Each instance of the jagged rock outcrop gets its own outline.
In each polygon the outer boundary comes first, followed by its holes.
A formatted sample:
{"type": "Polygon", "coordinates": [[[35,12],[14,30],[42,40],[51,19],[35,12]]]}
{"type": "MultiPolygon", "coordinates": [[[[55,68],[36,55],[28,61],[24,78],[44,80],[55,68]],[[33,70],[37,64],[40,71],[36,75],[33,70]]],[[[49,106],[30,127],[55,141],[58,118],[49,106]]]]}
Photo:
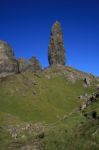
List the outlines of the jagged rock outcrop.
{"type": "Polygon", "coordinates": [[[41,66],[38,59],[35,57],[33,57],[28,60],[26,60],[22,58],[18,59],[19,69],[20,74],[22,72],[26,72],[27,71],[32,72],[41,71],[41,66]]]}
{"type": "Polygon", "coordinates": [[[91,105],[97,101],[99,101],[99,90],[97,90],[97,91],[91,94],[92,95],[85,94],[85,96],[80,95],[82,96],[78,97],[83,100],[84,100],[83,105],[79,107],[79,110],[82,111],[87,108],[87,107],[91,105]]]}
{"type": "Polygon", "coordinates": [[[13,50],[10,46],[10,45],[3,41],[0,41],[0,73],[17,73],[18,71],[18,64],[14,56],[14,54],[13,50]]]}
{"type": "Polygon", "coordinates": [[[40,71],[42,69],[41,66],[40,62],[39,61],[36,57],[32,56],[34,57],[32,57],[29,59],[29,63],[31,66],[32,71],[40,71]],[[33,65],[33,69],[32,67],[33,65]]]}
{"type": "Polygon", "coordinates": [[[15,59],[14,52],[10,45],[3,41],[0,41],[0,75],[1,77],[9,74],[10,73],[19,73],[29,71],[34,72],[39,71],[41,70],[41,66],[37,58],[35,57],[30,58],[29,60],[24,60],[26,59],[21,58],[17,60],[15,59]]]}
{"type": "Polygon", "coordinates": [[[65,65],[66,60],[65,55],[65,51],[63,42],[63,38],[62,31],[60,23],[56,21],[52,27],[51,31],[51,35],[48,51],[48,59],[50,66],[53,65],[65,65]]]}

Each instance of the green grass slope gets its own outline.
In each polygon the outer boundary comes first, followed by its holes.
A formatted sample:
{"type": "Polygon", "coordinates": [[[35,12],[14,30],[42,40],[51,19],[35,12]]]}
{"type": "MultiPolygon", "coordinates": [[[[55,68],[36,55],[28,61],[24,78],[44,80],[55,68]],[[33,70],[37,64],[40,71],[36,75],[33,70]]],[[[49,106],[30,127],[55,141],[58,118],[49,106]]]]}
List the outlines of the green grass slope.
{"type": "Polygon", "coordinates": [[[12,122],[16,120],[28,121],[37,122],[43,121],[47,122],[51,122],[55,121],[60,118],[63,117],[69,113],[74,109],[78,107],[81,102],[78,98],[81,94],[88,93],[90,93],[95,90],[93,86],[87,87],[89,88],[84,88],[83,84],[83,80],[79,80],[74,83],[69,82],[67,79],[63,74],[51,77],[50,79],[46,78],[46,74],[51,75],[55,70],[54,71],[50,69],[46,72],[40,73],[39,74],[25,73],[11,76],[1,79],[0,80],[0,117],[2,121],[3,119],[1,118],[9,118],[9,120],[12,116],[12,122]],[[8,116],[10,117],[6,117],[6,115],[8,116]]]}
{"type": "MultiPolygon", "coordinates": [[[[35,143],[33,146],[33,142],[40,144],[40,149],[45,150],[99,150],[99,119],[88,119],[84,117],[83,113],[77,111],[78,108],[84,101],[78,98],[81,95],[88,94],[92,94],[96,89],[96,85],[98,83],[95,77],[89,74],[84,73],[69,67],[65,67],[61,68],[51,67],[53,68],[48,68],[41,72],[35,74],[27,72],[6,77],[0,79],[0,146],[1,150],[20,150],[25,146],[35,147],[35,143]],[[39,122],[48,126],[44,130],[42,135],[41,128],[35,137],[33,134],[36,130],[33,126],[34,131],[30,130],[20,130],[22,125],[22,129],[27,123],[31,123],[34,125],[39,122]],[[87,77],[90,79],[91,85],[86,87],[83,79],[87,77]],[[17,134],[18,132],[17,139],[13,138],[12,133],[13,129],[17,134]],[[19,125],[18,131],[13,128],[19,125]]],[[[99,116],[99,100],[88,107],[85,111],[85,113],[89,113],[94,110],[96,110],[99,116]]]]}
{"type": "MultiPolygon", "coordinates": [[[[42,150],[99,150],[99,120],[85,120],[85,118],[82,118],[83,122],[83,123],[76,124],[76,126],[71,125],[74,126],[71,129],[69,129],[64,125],[63,127],[62,123],[55,128],[52,129],[48,132],[47,132],[45,137],[42,142],[42,150]]],[[[72,117],[71,119],[71,123],[74,123],[72,121],[72,117]]],[[[81,118],[80,119],[81,121],[81,118]]],[[[67,123],[68,125],[68,122],[67,123]]]]}

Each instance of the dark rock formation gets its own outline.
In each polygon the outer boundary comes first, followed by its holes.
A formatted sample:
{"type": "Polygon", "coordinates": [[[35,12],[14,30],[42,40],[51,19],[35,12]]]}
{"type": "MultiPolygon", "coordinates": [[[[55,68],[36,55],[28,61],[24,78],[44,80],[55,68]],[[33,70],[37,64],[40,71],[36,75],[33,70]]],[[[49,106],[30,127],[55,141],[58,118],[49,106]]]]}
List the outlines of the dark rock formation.
{"type": "Polygon", "coordinates": [[[17,73],[18,71],[18,64],[14,56],[14,53],[12,48],[5,42],[4,41],[0,41],[0,73],[17,73]]]}
{"type": "Polygon", "coordinates": [[[62,31],[60,23],[56,21],[52,27],[51,32],[51,36],[49,46],[48,54],[48,58],[50,66],[53,65],[59,65],[57,64],[61,65],[65,65],[66,58],[65,57],[65,51],[63,42],[63,38],[62,31]]]}
{"type": "Polygon", "coordinates": [[[24,60],[26,59],[21,58],[18,60],[19,68],[19,72],[27,72],[25,71],[29,72],[27,71],[32,72],[41,71],[41,66],[39,62],[36,57],[33,57],[28,60],[24,60]]]}

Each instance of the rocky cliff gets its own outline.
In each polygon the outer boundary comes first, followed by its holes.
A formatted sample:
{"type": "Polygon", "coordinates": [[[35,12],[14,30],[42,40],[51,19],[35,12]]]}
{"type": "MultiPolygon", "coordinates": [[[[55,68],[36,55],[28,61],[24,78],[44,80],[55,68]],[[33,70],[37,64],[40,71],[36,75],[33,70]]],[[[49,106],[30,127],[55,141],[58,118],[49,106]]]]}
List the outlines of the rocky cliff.
{"type": "Polygon", "coordinates": [[[48,51],[48,59],[50,66],[53,65],[59,65],[57,64],[61,65],[65,65],[66,60],[65,55],[65,51],[63,41],[63,36],[61,27],[60,23],[56,21],[52,27],[51,31],[51,35],[50,40],[48,51]]]}
{"type": "Polygon", "coordinates": [[[14,54],[13,49],[9,46],[11,45],[9,45],[5,42],[4,41],[0,41],[0,73],[17,73],[18,71],[18,64],[14,56],[14,54]]]}
{"type": "Polygon", "coordinates": [[[18,59],[19,71],[20,72],[26,72],[27,71],[32,72],[41,71],[41,66],[39,60],[35,57],[34,56],[28,60],[26,60],[22,58],[18,59]]]}
{"type": "Polygon", "coordinates": [[[16,59],[14,55],[14,52],[10,45],[4,41],[0,41],[0,74],[1,78],[3,74],[3,76],[14,73],[19,73],[28,71],[32,72],[41,71],[41,66],[39,60],[35,57],[30,58],[29,60],[24,60],[26,59],[21,58],[17,60],[16,59]]]}

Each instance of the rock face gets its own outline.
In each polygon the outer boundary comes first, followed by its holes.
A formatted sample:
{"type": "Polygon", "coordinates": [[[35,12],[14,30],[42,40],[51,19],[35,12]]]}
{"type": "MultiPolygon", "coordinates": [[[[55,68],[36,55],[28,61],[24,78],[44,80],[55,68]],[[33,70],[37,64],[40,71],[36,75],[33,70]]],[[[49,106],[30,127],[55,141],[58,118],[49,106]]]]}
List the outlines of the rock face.
{"type": "Polygon", "coordinates": [[[12,48],[5,42],[4,41],[0,41],[0,73],[17,73],[18,71],[18,64],[14,56],[14,53],[12,48]]]}
{"type": "Polygon", "coordinates": [[[22,72],[26,72],[27,71],[32,72],[41,71],[41,66],[37,58],[35,57],[33,57],[28,60],[24,60],[26,59],[21,58],[18,60],[19,68],[19,72],[21,73],[22,72]]]}
{"type": "Polygon", "coordinates": [[[28,69],[28,61],[22,58],[19,58],[18,60],[19,72],[19,73],[24,72],[28,69]]]}
{"type": "Polygon", "coordinates": [[[65,55],[65,51],[63,42],[63,38],[62,31],[60,23],[56,21],[52,27],[51,31],[51,35],[50,40],[48,51],[48,59],[50,66],[53,65],[65,65],[66,61],[65,55]]]}
{"type": "Polygon", "coordinates": [[[41,71],[42,67],[41,69],[41,65],[39,61],[36,57],[32,56],[34,57],[32,57],[29,59],[29,63],[31,67],[31,70],[35,72],[36,71],[41,71]],[[32,66],[33,66],[33,67],[32,68],[32,66]]]}
{"type": "Polygon", "coordinates": [[[13,50],[6,42],[2,41],[0,41],[0,73],[1,77],[10,73],[19,73],[28,71],[33,72],[39,71],[41,70],[41,66],[39,62],[36,58],[37,57],[33,57],[28,60],[26,60],[22,58],[17,60],[15,59],[13,50]]]}

